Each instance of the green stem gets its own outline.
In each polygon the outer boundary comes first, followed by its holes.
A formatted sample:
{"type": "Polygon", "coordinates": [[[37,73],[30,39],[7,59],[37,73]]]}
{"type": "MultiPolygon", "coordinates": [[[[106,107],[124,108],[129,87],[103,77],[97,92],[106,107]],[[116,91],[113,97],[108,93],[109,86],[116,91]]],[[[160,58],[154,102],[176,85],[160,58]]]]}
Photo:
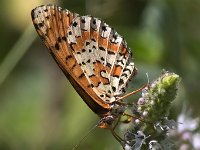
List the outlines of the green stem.
{"type": "Polygon", "coordinates": [[[22,57],[23,57],[26,52],[35,39],[36,38],[36,34],[34,34],[34,32],[32,24],[29,24],[26,28],[25,30],[19,39],[11,49],[0,65],[0,85],[4,82],[14,68],[22,57]]]}

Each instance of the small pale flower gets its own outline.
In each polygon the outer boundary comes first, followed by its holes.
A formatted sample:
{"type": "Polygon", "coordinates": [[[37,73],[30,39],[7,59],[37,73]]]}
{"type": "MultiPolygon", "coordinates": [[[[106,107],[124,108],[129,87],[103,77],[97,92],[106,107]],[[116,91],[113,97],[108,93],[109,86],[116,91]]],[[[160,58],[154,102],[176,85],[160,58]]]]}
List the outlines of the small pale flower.
{"type": "Polygon", "coordinates": [[[153,140],[149,142],[149,150],[163,150],[163,149],[159,143],[157,142],[159,141],[153,140]]]}
{"type": "Polygon", "coordinates": [[[182,113],[180,116],[179,114],[178,121],[180,124],[178,124],[178,132],[181,132],[179,133],[186,131],[194,131],[199,125],[199,118],[194,119],[190,117],[188,116],[190,115],[186,115],[187,113],[188,112],[182,113]]]}
{"type": "Polygon", "coordinates": [[[192,143],[194,148],[196,149],[194,150],[200,150],[200,133],[197,133],[193,135],[192,143]]]}
{"type": "Polygon", "coordinates": [[[144,105],[145,104],[145,100],[142,96],[140,99],[139,97],[137,104],[140,105],[144,105]]]}

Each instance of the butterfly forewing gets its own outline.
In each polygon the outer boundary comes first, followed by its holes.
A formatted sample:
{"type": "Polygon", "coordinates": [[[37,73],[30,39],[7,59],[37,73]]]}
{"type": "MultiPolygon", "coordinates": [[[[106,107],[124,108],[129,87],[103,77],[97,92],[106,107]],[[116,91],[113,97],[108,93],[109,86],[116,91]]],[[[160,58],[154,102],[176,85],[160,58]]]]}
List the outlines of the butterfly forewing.
{"type": "Polygon", "coordinates": [[[68,43],[69,38],[67,35],[68,29],[71,24],[73,19],[78,16],[78,14],[74,14],[70,12],[67,10],[63,10],[59,7],[52,5],[49,5],[45,6],[41,6],[36,8],[32,11],[32,15],[33,23],[39,35],[40,35],[44,42],[47,47],[59,66],[68,78],[76,90],[92,110],[96,113],[107,111],[110,109],[108,104],[106,103],[101,99],[97,96],[91,87],[87,79],[84,75],[84,71],[80,66],[80,65],[77,61],[73,53],[73,51],[68,43]],[[105,110],[103,109],[102,108],[105,108],[105,110]],[[100,110],[101,107],[102,110],[100,110]]]}
{"type": "Polygon", "coordinates": [[[104,22],[97,18],[89,16],[80,16],[67,10],[63,10],[59,7],[54,5],[47,5],[35,8],[32,12],[32,17],[35,28],[59,66],[68,78],[76,90],[92,110],[100,116],[111,109],[111,105],[120,95],[124,93],[129,79],[134,75],[135,75],[137,70],[131,60],[131,52],[123,38],[120,35],[104,22]]]}

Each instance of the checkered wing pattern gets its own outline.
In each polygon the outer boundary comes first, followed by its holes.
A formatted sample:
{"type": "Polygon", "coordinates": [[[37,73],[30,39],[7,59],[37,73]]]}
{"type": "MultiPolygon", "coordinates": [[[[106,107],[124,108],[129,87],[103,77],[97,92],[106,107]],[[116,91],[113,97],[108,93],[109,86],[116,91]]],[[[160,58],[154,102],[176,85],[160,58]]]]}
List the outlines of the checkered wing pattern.
{"type": "Polygon", "coordinates": [[[134,64],[131,60],[131,52],[122,36],[121,36],[108,25],[100,19],[89,16],[80,16],[67,10],[54,5],[47,5],[45,6],[39,6],[32,11],[32,17],[35,28],[59,66],[68,78],[76,90],[87,103],[92,100],[105,107],[105,108],[110,106],[108,104],[113,102],[124,93],[130,78],[136,74],[137,70],[134,64]]]}

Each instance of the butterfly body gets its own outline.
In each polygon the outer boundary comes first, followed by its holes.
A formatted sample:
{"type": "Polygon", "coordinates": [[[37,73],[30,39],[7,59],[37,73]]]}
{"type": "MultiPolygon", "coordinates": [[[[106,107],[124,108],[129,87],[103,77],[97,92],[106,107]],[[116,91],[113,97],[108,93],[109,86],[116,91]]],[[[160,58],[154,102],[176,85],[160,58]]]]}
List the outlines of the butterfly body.
{"type": "Polygon", "coordinates": [[[131,52],[122,36],[121,36],[103,21],[97,18],[90,16],[82,16],[57,6],[53,5],[45,5],[34,8],[31,13],[34,26],[55,60],[70,82],[78,93],[89,107],[95,113],[101,118],[99,126],[102,128],[106,128],[111,125],[114,120],[124,111],[124,106],[119,104],[117,100],[120,96],[124,94],[127,84],[131,77],[136,75],[137,69],[131,59],[131,52]]]}

